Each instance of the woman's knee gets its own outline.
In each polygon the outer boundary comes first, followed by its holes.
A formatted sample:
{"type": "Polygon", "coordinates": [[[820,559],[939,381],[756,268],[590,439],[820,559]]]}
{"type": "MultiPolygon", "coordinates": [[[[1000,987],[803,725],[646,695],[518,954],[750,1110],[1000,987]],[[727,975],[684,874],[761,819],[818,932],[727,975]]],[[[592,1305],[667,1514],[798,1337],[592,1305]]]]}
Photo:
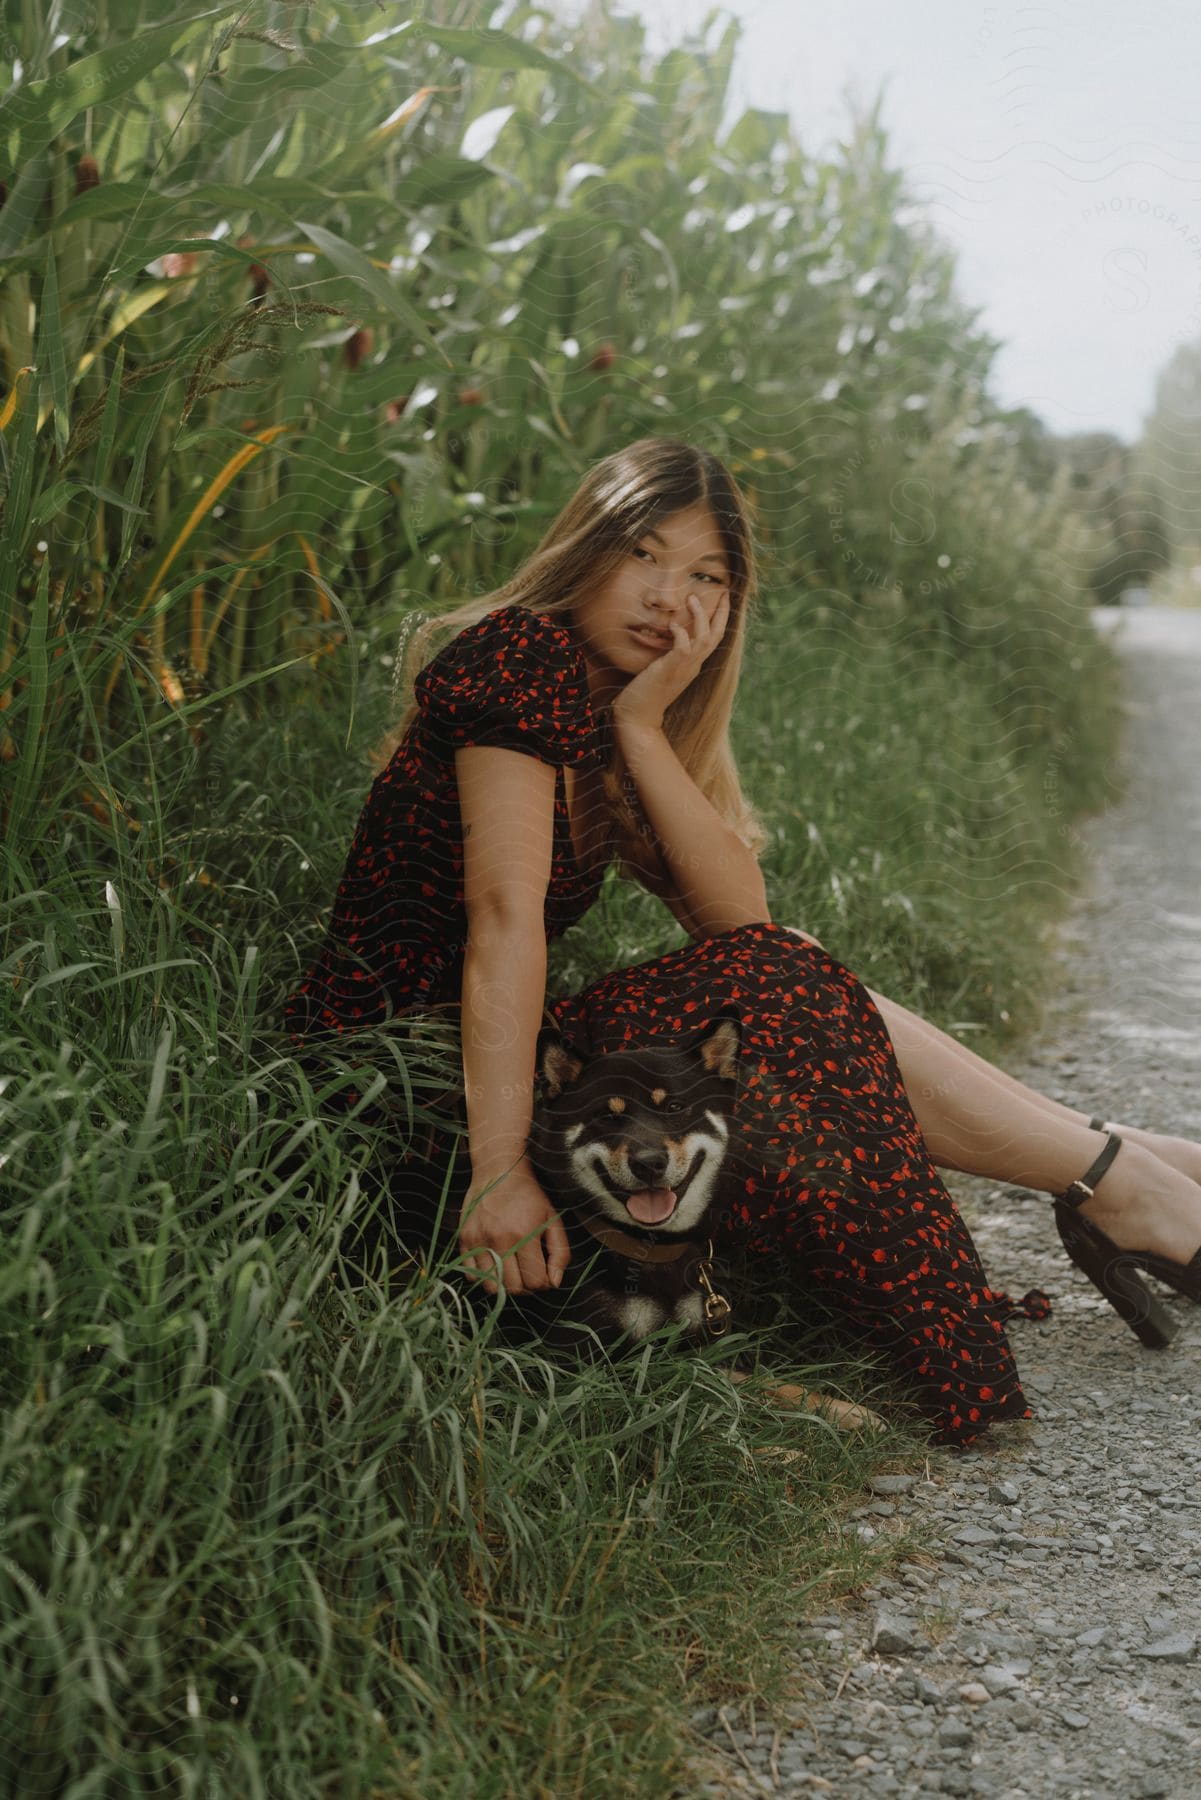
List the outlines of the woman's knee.
{"type": "Polygon", "coordinates": [[[824,946],[817,939],[795,927],[790,927],[771,920],[752,920],[713,935],[728,939],[746,935],[755,936],[784,932],[824,950],[824,946]]]}
{"type": "Polygon", "coordinates": [[[804,941],[812,944],[816,947],[824,950],[826,948],[811,934],[805,933],[798,928],[786,926],[779,927],[804,941]]]}

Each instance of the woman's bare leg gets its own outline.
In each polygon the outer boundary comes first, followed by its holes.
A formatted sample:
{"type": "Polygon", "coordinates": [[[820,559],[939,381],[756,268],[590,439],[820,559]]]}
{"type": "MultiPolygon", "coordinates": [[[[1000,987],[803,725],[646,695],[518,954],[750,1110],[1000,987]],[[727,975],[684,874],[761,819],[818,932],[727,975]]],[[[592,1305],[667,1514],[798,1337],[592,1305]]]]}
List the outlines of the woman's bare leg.
{"type": "MultiPolygon", "coordinates": [[[[910,1063],[919,1088],[931,1086],[922,1071],[923,1045],[930,1039],[956,1063],[950,1077],[992,1081],[1035,1103],[1060,1124],[1087,1125],[1092,1114],[1081,1113],[1032,1089],[908,1009],[869,989],[896,1045],[899,1036],[908,1044],[904,1057],[899,1047],[897,1053],[912,1103],[925,1132],[924,1107],[936,1131],[940,1097],[936,1089],[915,1095],[906,1063],[910,1063]]],[[[1128,1142],[1137,1143],[1195,1181],[1201,1183],[1201,1145],[1187,1139],[1131,1127],[1105,1114],[1106,1122],[1128,1142]]],[[[944,1166],[957,1167],[952,1161],[944,1166]]]]}
{"type": "MultiPolygon", "coordinates": [[[[889,1032],[908,1096],[932,1158],[937,1165],[1051,1193],[1061,1192],[1093,1163],[1103,1142],[1085,1115],[1037,1093],[890,998],[868,988],[889,1032]]],[[[1187,1263],[1201,1244],[1201,1182],[1165,1152],[1201,1152],[1201,1146],[1118,1126],[1124,1145],[1079,1210],[1123,1248],[1141,1249],[1187,1263]]],[[[806,941],[819,942],[798,928],[784,927],[806,941]]]]}
{"type": "MultiPolygon", "coordinates": [[[[869,989],[890,1033],[908,1095],[935,1164],[1051,1193],[1059,1192],[1091,1165],[1104,1140],[1088,1126],[1087,1117],[1050,1100],[1003,1073],[915,1014],[869,989]]],[[[1201,1184],[1137,1140],[1144,1135],[1121,1129],[1124,1145],[1081,1210],[1121,1247],[1143,1249],[1186,1263],[1201,1244],[1201,1184]]]]}

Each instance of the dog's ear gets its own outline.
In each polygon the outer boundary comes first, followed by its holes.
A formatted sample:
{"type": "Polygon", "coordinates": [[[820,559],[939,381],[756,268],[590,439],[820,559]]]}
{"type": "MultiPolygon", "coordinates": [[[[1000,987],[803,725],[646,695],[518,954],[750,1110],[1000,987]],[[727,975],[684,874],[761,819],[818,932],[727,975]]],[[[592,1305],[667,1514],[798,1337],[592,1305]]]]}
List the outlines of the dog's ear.
{"type": "Polygon", "coordinates": [[[552,1100],[577,1079],[583,1068],[583,1062],[566,1048],[559,1032],[551,1027],[544,1027],[539,1031],[536,1043],[535,1067],[544,1085],[545,1098],[552,1100]]]}
{"type": "Polygon", "coordinates": [[[695,1047],[706,1068],[717,1073],[721,1078],[731,1081],[738,1081],[738,1057],[742,1036],[741,1018],[737,1013],[728,1012],[722,1014],[715,1025],[708,1029],[695,1047]]]}

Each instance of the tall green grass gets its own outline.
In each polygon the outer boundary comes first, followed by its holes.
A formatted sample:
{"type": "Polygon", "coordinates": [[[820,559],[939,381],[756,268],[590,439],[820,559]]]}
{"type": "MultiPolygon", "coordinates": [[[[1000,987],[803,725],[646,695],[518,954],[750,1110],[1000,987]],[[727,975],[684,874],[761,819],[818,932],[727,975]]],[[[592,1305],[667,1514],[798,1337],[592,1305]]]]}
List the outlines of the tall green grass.
{"type": "MultiPolygon", "coordinates": [[[[494,1339],[495,1312],[478,1321],[442,1260],[385,1274],[354,1262],[351,1226],[371,1214],[396,1144],[321,1110],[319,1094],[352,1078],[334,1054],[315,1078],[295,1064],[277,1027],[279,1000],[313,942],[365,784],[336,705],[278,726],[227,718],[202,755],[184,734],[114,749],[106,774],[127,795],[145,767],[141,828],[115,860],[98,819],[81,812],[16,907],[5,953],[4,1091],[4,1597],[11,1674],[0,1700],[6,1755],[31,1792],[78,1792],[98,1769],[142,1789],[281,1794],[382,1791],[412,1796],[687,1792],[693,1706],[788,1697],[794,1624],[912,1546],[884,1537],[868,1548],[838,1528],[845,1504],[875,1467],[911,1459],[922,1433],[903,1390],[839,1334],[804,1283],[732,1261],[739,1333],[687,1358],[658,1341],[630,1362],[578,1374],[494,1339]],[[743,1348],[768,1371],[876,1404],[891,1421],[884,1441],[861,1441],[731,1390],[716,1367],[743,1348]]],[[[739,758],[779,831],[768,880],[775,916],[810,927],[855,966],[942,1016],[1017,1011],[1036,959],[1025,932],[1035,857],[1064,879],[1045,807],[1005,762],[1004,732],[949,680],[944,660],[877,639],[851,655],[819,628],[784,663],[764,631],[753,666],[774,671],[739,718],[739,758]]],[[[677,925],[650,897],[614,880],[591,918],[552,947],[552,988],[679,940],[677,925]]],[[[379,1035],[378,1070],[403,1118],[457,1072],[453,1040],[415,1045],[379,1035]]],[[[369,742],[387,700],[385,670],[364,684],[358,729],[369,742]]]]}

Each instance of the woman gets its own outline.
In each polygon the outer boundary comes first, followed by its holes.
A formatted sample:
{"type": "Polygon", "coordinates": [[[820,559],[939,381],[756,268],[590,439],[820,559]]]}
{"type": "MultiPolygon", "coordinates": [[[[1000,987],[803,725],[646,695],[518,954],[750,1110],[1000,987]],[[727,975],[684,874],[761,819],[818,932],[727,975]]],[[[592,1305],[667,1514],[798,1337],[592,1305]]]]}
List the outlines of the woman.
{"type": "Polygon", "coordinates": [[[1172,1261],[1167,1273],[1201,1299],[1201,1205],[1201,1145],[1123,1127],[1102,1141],[1081,1114],[1038,1095],[858,979],[803,931],[771,922],[757,856],[767,834],[741,791],[727,736],[756,574],[744,498],[719,458],[674,439],[651,437],[607,457],[591,470],[531,556],[501,588],[423,626],[410,646],[405,672],[418,667],[411,704],[377,756],[380,769],[359,822],[320,957],[285,1009],[295,1043],[437,1006],[459,1007],[469,1165],[460,1190],[459,1242],[467,1269],[494,1294],[498,1267],[510,1295],[558,1285],[568,1258],[566,1232],[523,1153],[532,1111],[535,1042],[545,1003],[547,943],[588,911],[610,862],[660,896],[695,941],[684,948],[609,975],[547,1008],[566,1037],[589,1055],[672,1036],[729,1004],[744,1018],[738,1148],[750,1172],[717,1230],[763,1255],[791,1251],[857,1328],[894,1357],[942,1442],[968,1445],[990,1421],[1030,1417],[1003,1325],[1015,1311],[1044,1316],[1044,1296],[1015,1301],[989,1288],[972,1242],[934,1164],[1057,1193],[1089,1172],[1063,1236],[1083,1268],[1121,1247],[1172,1261]],[[449,621],[461,629],[427,661],[430,636],[449,621]]]}

